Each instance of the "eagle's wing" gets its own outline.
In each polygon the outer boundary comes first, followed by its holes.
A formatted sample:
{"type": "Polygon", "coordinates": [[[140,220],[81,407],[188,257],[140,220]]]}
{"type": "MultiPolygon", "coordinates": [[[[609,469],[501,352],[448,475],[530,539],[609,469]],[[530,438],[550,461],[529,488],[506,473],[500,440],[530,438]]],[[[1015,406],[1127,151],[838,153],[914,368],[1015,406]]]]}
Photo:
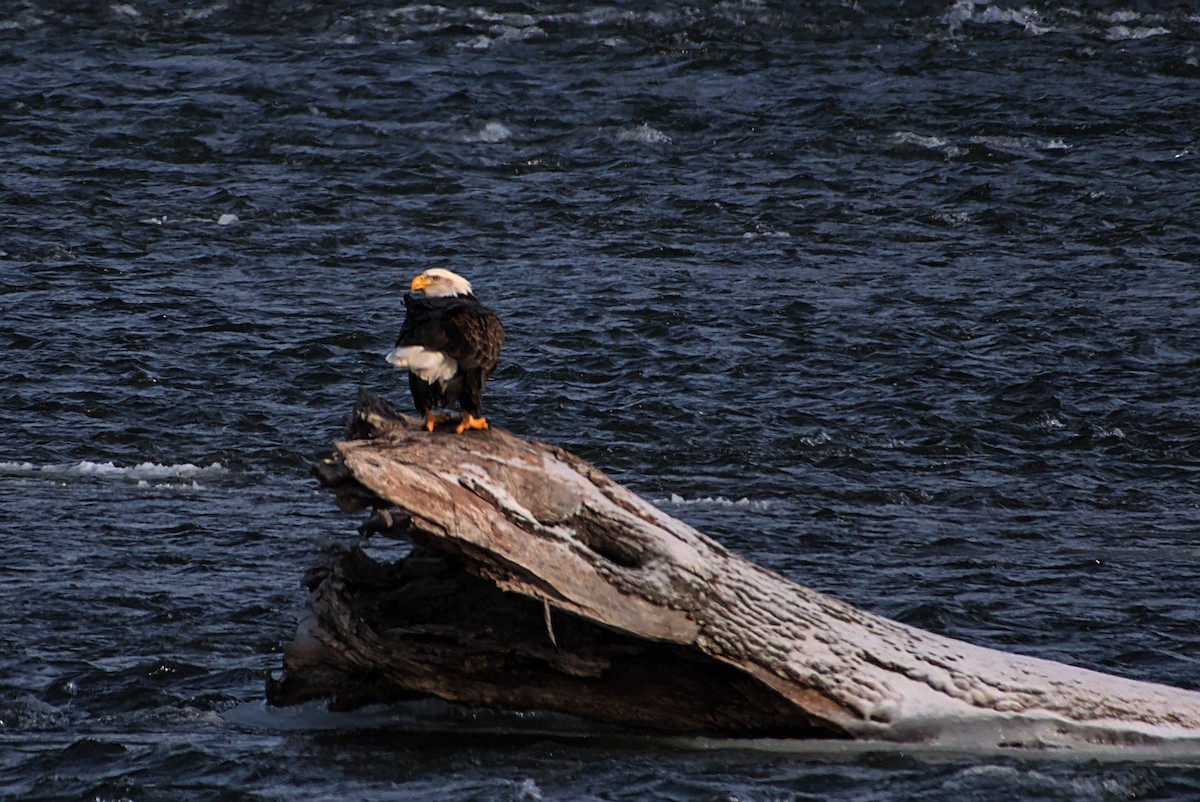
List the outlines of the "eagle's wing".
{"type": "Polygon", "coordinates": [[[397,342],[397,346],[419,346],[429,351],[444,353],[466,369],[481,367],[489,374],[497,362],[504,338],[503,326],[495,314],[472,298],[418,298],[405,294],[404,299],[407,312],[397,342]]]}
{"type": "Polygon", "coordinates": [[[486,374],[491,372],[498,361],[504,338],[504,330],[499,318],[489,309],[470,299],[448,308],[440,317],[440,335],[446,339],[444,345],[426,345],[425,347],[438,350],[453,358],[465,369],[482,368],[486,374]]]}

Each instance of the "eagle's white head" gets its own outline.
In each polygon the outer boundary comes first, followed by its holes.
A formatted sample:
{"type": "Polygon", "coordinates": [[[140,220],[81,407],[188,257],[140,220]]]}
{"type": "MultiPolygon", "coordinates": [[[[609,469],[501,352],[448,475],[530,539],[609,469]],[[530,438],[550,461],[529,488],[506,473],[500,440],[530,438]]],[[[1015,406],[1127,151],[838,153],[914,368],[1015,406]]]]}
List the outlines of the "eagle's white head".
{"type": "Polygon", "coordinates": [[[471,284],[464,278],[448,270],[438,268],[434,268],[417,275],[411,282],[411,291],[424,291],[426,297],[440,297],[461,296],[473,294],[471,284]]]}

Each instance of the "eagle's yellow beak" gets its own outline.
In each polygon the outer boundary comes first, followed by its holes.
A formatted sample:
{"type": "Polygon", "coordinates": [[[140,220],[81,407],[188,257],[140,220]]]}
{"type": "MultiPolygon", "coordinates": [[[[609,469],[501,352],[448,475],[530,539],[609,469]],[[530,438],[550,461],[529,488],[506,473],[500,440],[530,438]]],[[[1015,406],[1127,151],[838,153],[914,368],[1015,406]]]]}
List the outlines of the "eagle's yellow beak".
{"type": "Polygon", "coordinates": [[[413,292],[418,291],[425,290],[432,286],[433,280],[425,274],[420,274],[413,279],[410,287],[413,292]]]}

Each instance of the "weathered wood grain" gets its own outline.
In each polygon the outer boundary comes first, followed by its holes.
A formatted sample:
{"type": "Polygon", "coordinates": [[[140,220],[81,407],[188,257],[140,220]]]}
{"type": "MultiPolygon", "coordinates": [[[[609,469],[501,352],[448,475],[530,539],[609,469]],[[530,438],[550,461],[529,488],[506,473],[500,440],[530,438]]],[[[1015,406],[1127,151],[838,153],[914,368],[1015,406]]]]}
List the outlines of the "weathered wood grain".
{"type": "Polygon", "coordinates": [[[980,647],[910,627],[849,606],[750,563],[608,479],[597,468],[558,448],[517,439],[499,430],[472,433],[426,432],[370,395],[359,398],[349,439],[316,471],[349,509],[366,505],[389,511],[371,524],[427,548],[396,566],[380,566],[355,549],[334,551],[310,578],[310,614],[286,657],[283,679],[272,684],[270,700],[280,705],[324,695],[343,707],[420,695],[494,707],[548,709],[671,731],[927,740],[972,736],[996,744],[1035,745],[1115,744],[1200,739],[1200,694],[980,647]],[[547,630],[543,607],[549,607],[556,645],[547,630]],[[437,579],[419,573],[437,563],[437,579]]]}

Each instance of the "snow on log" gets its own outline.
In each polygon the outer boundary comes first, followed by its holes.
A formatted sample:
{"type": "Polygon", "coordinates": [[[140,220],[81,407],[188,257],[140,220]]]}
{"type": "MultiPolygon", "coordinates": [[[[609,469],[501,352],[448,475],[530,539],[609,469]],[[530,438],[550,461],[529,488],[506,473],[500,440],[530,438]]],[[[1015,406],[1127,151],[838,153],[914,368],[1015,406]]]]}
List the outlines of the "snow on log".
{"type": "Polygon", "coordinates": [[[615,483],[593,466],[559,448],[522,440],[496,429],[457,436],[451,429],[429,433],[367,392],[360,392],[347,441],[313,471],[348,510],[374,509],[364,529],[417,543],[407,559],[380,565],[357,547],[332,547],[308,576],[309,609],[285,655],[283,675],[268,685],[268,701],[281,706],[324,697],[337,709],[430,696],[471,705],[520,710],[554,710],[597,720],[681,733],[859,738],[930,742],[966,740],[996,746],[1117,746],[1200,741],[1200,694],[972,645],[882,618],[808,589],[738,556],[615,483]]]}

